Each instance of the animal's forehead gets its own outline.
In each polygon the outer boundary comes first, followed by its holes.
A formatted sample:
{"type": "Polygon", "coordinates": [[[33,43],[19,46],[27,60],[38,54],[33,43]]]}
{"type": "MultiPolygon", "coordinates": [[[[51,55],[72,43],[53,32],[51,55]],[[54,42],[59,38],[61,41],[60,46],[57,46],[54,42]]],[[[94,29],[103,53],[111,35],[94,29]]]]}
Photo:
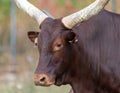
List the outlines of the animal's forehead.
{"type": "Polygon", "coordinates": [[[41,27],[48,25],[58,24],[59,22],[58,23],[59,19],[46,18],[41,24],[41,27]]]}
{"type": "Polygon", "coordinates": [[[49,39],[54,38],[58,36],[60,36],[63,31],[64,28],[61,22],[61,19],[55,19],[47,18],[41,25],[41,29],[40,27],[41,31],[41,36],[40,34],[41,38],[45,38],[49,39]]]}
{"type": "Polygon", "coordinates": [[[59,20],[50,19],[52,18],[47,18],[41,25],[41,29],[40,27],[41,31],[39,35],[39,39],[38,40],[41,45],[42,43],[42,47],[43,45],[44,47],[52,44],[53,41],[61,35],[61,32],[59,27],[58,26],[60,22],[57,21],[59,20]]]}
{"type": "Polygon", "coordinates": [[[46,18],[42,24],[41,23],[41,27],[40,25],[42,32],[44,29],[45,33],[46,31],[49,32],[53,33],[53,32],[57,30],[58,31],[59,31],[64,28],[63,23],[62,25],[61,19],[58,19],[46,18]]]}
{"type": "Polygon", "coordinates": [[[61,37],[62,34],[61,31],[52,31],[54,32],[50,31],[44,31],[40,33],[39,38],[40,41],[46,43],[51,43],[56,39],[60,37],[61,37]],[[51,34],[51,32],[52,32],[52,33],[51,34]]]}

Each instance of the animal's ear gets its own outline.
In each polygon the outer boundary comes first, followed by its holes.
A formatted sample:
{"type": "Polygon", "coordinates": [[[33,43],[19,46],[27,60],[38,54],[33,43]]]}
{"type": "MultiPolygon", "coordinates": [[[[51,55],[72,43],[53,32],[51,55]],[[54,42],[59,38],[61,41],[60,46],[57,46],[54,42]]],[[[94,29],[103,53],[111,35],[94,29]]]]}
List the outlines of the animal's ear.
{"type": "Polygon", "coordinates": [[[68,32],[66,36],[67,43],[68,42],[71,44],[76,43],[78,41],[76,37],[76,34],[73,32],[68,32]]]}
{"type": "Polygon", "coordinates": [[[39,32],[29,31],[28,33],[28,37],[36,46],[38,43],[38,38],[39,32]]]}

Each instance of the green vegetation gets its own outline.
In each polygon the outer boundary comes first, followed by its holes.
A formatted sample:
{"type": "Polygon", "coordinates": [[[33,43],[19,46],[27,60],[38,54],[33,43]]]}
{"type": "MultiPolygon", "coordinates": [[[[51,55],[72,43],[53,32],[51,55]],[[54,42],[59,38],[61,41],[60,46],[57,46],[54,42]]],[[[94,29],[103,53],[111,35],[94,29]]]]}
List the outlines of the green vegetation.
{"type": "Polygon", "coordinates": [[[7,17],[9,17],[10,9],[10,0],[0,0],[0,20],[2,20],[6,18],[7,17]]]}

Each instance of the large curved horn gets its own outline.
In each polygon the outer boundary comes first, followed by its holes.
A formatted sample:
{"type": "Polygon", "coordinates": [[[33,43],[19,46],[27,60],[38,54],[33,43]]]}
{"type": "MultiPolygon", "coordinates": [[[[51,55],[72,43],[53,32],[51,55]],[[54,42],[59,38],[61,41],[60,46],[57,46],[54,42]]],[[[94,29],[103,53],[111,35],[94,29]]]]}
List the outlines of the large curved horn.
{"type": "Polygon", "coordinates": [[[85,8],[80,11],[77,12],[73,14],[63,18],[62,21],[62,22],[64,25],[66,27],[70,29],[71,29],[77,24],[81,22],[89,19],[93,16],[98,14],[105,6],[110,0],[96,0],[96,1],[92,3],[92,4],[85,8]]]}
{"type": "Polygon", "coordinates": [[[30,16],[36,19],[36,20],[39,24],[39,25],[48,17],[50,17],[42,11],[37,8],[33,5],[31,4],[26,0],[14,0],[17,6],[25,12],[30,16]]]}

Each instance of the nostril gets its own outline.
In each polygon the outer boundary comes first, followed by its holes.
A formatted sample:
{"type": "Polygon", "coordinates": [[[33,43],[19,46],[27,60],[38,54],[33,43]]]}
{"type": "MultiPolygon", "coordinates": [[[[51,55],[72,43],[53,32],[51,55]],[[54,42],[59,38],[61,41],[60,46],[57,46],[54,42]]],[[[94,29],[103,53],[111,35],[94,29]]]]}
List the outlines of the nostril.
{"type": "Polygon", "coordinates": [[[43,77],[41,79],[40,77],[40,82],[45,82],[45,79],[47,78],[43,77]]]}
{"type": "Polygon", "coordinates": [[[55,80],[50,78],[51,77],[46,74],[34,74],[34,81],[35,85],[40,86],[49,86],[55,83],[55,80]]]}

